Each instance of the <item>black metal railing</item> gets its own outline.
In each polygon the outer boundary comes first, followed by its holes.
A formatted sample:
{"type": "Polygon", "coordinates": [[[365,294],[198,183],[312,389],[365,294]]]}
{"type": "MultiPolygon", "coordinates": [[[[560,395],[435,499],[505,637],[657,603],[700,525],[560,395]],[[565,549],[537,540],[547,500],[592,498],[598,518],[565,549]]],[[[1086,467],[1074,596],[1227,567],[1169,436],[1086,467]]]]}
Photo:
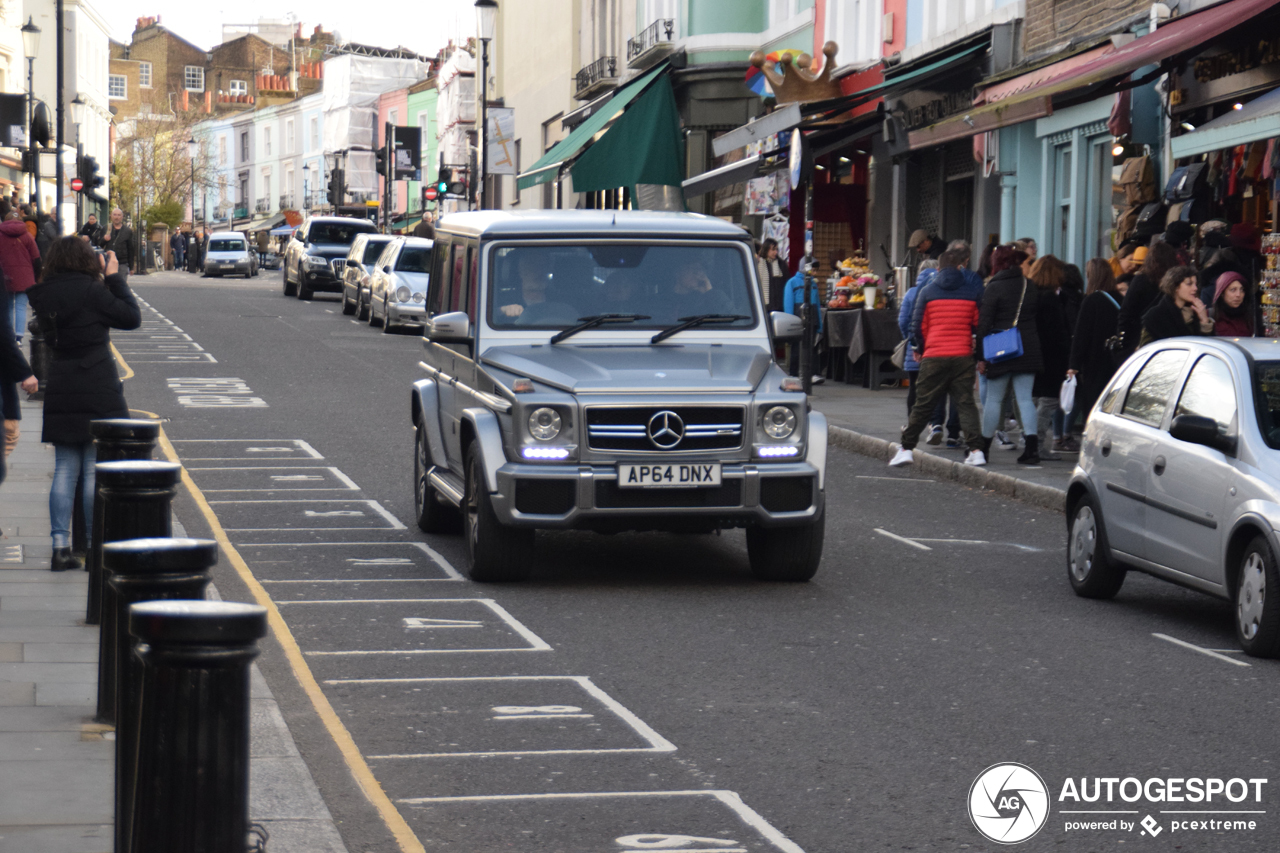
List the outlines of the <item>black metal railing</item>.
{"type": "Polygon", "coordinates": [[[269,198],[261,198],[256,200],[255,209],[255,213],[261,214],[270,212],[270,202],[269,198]]]}
{"type": "Polygon", "coordinates": [[[294,196],[292,192],[280,195],[279,200],[279,209],[292,209],[294,206],[294,196]]]}
{"type": "Polygon", "coordinates": [[[601,57],[583,68],[576,74],[576,92],[581,93],[588,90],[600,82],[617,78],[617,64],[616,57],[601,57]]]}
{"type": "Polygon", "coordinates": [[[641,56],[663,43],[669,43],[673,40],[674,28],[674,19],[657,19],[636,36],[627,40],[627,59],[628,63],[641,56]]]}

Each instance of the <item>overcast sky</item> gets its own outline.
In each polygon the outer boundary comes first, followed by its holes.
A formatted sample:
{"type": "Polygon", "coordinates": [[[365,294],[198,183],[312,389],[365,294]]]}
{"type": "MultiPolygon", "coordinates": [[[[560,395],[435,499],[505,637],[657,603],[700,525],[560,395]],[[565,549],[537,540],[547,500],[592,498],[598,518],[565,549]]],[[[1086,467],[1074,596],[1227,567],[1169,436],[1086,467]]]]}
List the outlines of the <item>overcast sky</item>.
{"type": "Polygon", "coordinates": [[[90,0],[107,21],[114,39],[128,44],[137,18],[160,15],[163,26],[206,50],[222,40],[222,24],[254,24],[259,18],[286,19],[291,13],[302,25],[302,33],[307,36],[318,23],[328,31],[336,30],[345,40],[383,47],[408,47],[423,55],[433,55],[452,38],[456,41],[476,33],[474,0],[421,0],[363,3],[358,0],[310,0],[304,3],[269,0],[90,0]]]}

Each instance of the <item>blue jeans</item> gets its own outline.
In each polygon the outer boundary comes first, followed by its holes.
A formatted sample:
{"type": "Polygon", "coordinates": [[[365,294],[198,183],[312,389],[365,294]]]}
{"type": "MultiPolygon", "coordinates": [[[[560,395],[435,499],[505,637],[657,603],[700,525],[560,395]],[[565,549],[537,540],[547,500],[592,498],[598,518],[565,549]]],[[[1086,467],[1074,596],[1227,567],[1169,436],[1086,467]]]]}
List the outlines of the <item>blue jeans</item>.
{"type": "Polygon", "coordinates": [[[93,441],[82,444],[55,444],[55,466],[49,501],[52,541],[53,548],[70,548],[74,498],[77,482],[82,480],[84,514],[87,524],[93,517],[93,502],[95,487],[96,450],[93,441]]]}
{"type": "Polygon", "coordinates": [[[8,308],[10,319],[17,339],[20,343],[26,330],[26,321],[28,298],[25,292],[9,293],[8,308]]]}
{"type": "Polygon", "coordinates": [[[1001,410],[1007,387],[1012,383],[1015,402],[1019,413],[1025,434],[1033,434],[1037,421],[1037,413],[1032,397],[1035,373],[1022,373],[1006,374],[996,378],[987,377],[985,398],[983,402],[983,420],[982,429],[984,437],[991,438],[1000,426],[1001,410]]]}

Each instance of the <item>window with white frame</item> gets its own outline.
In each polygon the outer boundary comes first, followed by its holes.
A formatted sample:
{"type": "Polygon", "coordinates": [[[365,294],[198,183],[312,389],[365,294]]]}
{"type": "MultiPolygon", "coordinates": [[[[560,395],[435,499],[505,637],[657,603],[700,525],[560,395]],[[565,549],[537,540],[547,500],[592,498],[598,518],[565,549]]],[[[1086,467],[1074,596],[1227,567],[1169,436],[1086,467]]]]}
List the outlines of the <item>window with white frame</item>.
{"type": "Polygon", "coordinates": [[[271,198],[271,167],[264,167],[261,172],[261,177],[262,199],[268,203],[271,198]]]}
{"type": "Polygon", "coordinates": [[[148,62],[139,62],[138,83],[141,88],[152,88],[152,63],[148,62]]]}
{"type": "Polygon", "coordinates": [[[829,3],[826,8],[826,32],[840,47],[835,60],[837,66],[874,61],[879,58],[881,45],[880,39],[883,22],[883,0],[845,0],[845,2],[829,3]]]}
{"type": "Polygon", "coordinates": [[[241,162],[245,162],[249,160],[249,133],[246,131],[242,131],[240,135],[240,158],[241,162]]]}
{"type": "Polygon", "coordinates": [[[127,99],[127,77],[124,75],[115,75],[113,74],[108,76],[108,95],[110,99],[127,99]]]}
{"type": "MultiPolygon", "coordinates": [[[[430,118],[430,114],[425,111],[420,111],[417,115],[417,125],[420,130],[420,152],[425,155],[429,148],[430,118]]],[[[425,158],[421,161],[425,163],[425,158]]]]}
{"type": "Polygon", "coordinates": [[[318,117],[312,116],[309,121],[310,150],[317,150],[319,147],[319,128],[318,117]]]}
{"type": "Polygon", "coordinates": [[[246,95],[248,92],[247,82],[244,80],[234,80],[234,79],[229,82],[229,95],[236,96],[246,95]]]}
{"type": "Polygon", "coordinates": [[[198,92],[203,92],[205,87],[204,78],[204,68],[200,66],[191,66],[189,65],[184,67],[184,87],[187,91],[198,92]]]}
{"type": "Polygon", "coordinates": [[[285,130],[284,153],[295,153],[294,119],[287,119],[285,125],[285,130]]]}
{"type": "Polygon", "coordinates": [[[398,124],[398,110],[394,109],[390,109],[388,113],[388,122],[394,126],[398,124]]]}
{"type": "MultiPolygon", "coordinates": [[[[292,196],[295,178],[295,171],[293,165],[289,164],[286,168],[284,176],[284,180],[281,186],[281,194],[284,195],[292,196]]],[[[291,205],[293,199],[289,199],[291,205]]]]}
{"type": "Polygon", "coordinates": [[[272,156],[272,138],[271,129],[269,126],[263,128],[263,156],[272,156]]]}
{"type": "Polygon", "coordinates": [[[228,177],[224,174],[219,176],[218,181],[218,191],[219,205],[225,204],[228,200],[227,196],[228,190],[228,177]]]}
{"type": "Polygon", "coordinates": [[[218,136],[218,152],[217,156],[219,165],[226,165],[227,161],[227,140],[225,136],[218,136]]]}
{"type": "Polygon", "coordinates": [[[791,18],[797,14],[797,0],[769,0],[769,26],[773,26],[791,18]]]}

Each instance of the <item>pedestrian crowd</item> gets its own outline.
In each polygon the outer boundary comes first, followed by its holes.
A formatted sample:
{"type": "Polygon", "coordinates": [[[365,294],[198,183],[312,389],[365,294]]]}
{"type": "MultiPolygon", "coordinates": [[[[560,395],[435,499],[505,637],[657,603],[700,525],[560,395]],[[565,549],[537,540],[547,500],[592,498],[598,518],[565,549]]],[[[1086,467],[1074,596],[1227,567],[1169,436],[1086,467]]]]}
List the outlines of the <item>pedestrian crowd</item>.
{"type": "Polygon", "coordinates": [[[1009,434],[1020,424],[1023,442],[1019,463],[1032,465],[1078,451],[1086,417],[1120,364],[1142,344],[1178,336],[1254,337],[1262,327],[1259,285],[1264,267],[1259,229],[1247,223],[1233,226],[1217,219],[1198,226],[1175,220],[1161,234],[1137,236],[1121,245],[1110,258],[1093,258],[1083,270],[1052,255],[1039,255],[1033,238],[987,247],[976,265],[964,240],[946,243],[922,230],[911,236],[911,248],[918,267],[915,285],[900,301],[898,323],[907,344],[904,368],[909,378],[908,419],[890,466],[909,465],[919,441],[952,447],[967,446],[966,465],[986,465],[993,447],[1017,450],[1009,434]]]}

